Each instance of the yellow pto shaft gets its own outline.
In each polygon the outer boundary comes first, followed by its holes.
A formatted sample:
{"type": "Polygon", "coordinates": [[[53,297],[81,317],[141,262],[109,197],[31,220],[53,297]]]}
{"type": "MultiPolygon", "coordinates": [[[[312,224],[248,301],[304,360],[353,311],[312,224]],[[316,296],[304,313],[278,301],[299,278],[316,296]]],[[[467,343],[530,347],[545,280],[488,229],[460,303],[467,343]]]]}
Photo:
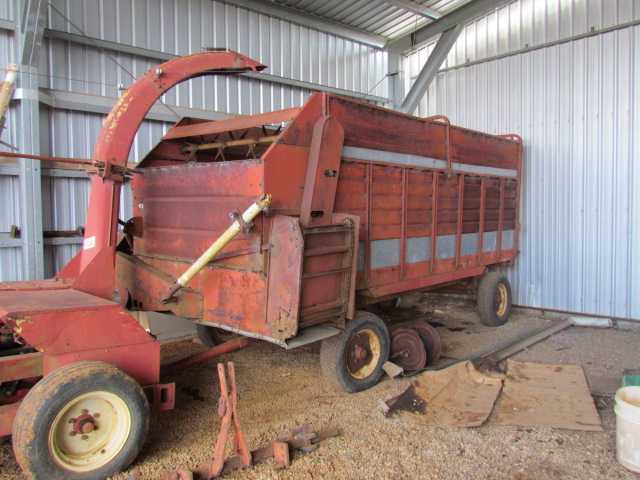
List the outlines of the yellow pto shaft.
{"type": "Polygon", "coordinates": [[[186,286],[196,274],[210,262],[242,229],[242,224],[247,224],[254,220],[256,216],[268,207],[271,203],[271,195],[265,193],[246,209],[244,213],[233,221],[233,222],[190,267],[177,279],[175,284],[169,292],[162,302],[167,303],[179,289],[186,286]]]}

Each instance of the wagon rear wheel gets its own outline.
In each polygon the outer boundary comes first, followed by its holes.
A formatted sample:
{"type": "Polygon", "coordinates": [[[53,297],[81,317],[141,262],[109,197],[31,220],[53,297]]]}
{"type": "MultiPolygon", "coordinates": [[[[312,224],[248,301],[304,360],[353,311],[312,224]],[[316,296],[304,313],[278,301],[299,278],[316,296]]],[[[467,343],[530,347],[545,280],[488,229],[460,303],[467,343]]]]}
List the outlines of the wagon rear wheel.
{"type": "Polygon", "coordinates": [[[13,426],[13,449],[19,464],[28,476],[35,479],[60,479],[79,480],[105,478],[127,467],[137,456],[145,440],[149,422],[149,407],[145,394],[137,382],[115,367],[102,362],[79,362],[61,367],[45,377],[32,388],[19,407],[13,426]]]}
{"type": "Polygon", "coordinates": [[[349,322],[346,328],[341,334],[323,341],[321,347],[320,358],[323,375],[334,386],[351,393],[360,391],[370,388],[379,381],[383,373],[382,367],[389,357],[390,345],[389,333],[385,324],[380,318],[369,312],[357,312],[356,318],[349,322]]]}
{"type": "Polygon", "coordinates": [[[478,310],[480,317],[481,323],[488,326],[500,326],[505,324],[508,320],[511,311],[512,299],[511,286],[506,276],[498,272],[489,272],[484,275],[480,281],[477,298],[478,310]]]}

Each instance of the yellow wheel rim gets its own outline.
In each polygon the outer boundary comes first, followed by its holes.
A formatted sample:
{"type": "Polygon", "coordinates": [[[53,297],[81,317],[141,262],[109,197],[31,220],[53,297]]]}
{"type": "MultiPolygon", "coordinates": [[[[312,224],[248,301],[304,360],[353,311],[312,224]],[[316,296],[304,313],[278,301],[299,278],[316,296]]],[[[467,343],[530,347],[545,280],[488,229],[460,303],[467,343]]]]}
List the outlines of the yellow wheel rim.
{"type": "Polygon", "coordinates": [[[51,456],[58,465],[65,469],[76,472],[87,472],[95,470],[110,462],[121,451],[130,435],[132,422],[131,413],[125,402],[118,396],[112,393],[104,391],[94,391],[77,397],[66,404],[56,416],[49,430],[48,445],[51,456]]]}
{"type": "Polygon", "coordinates": [[[352,377],[359,380],[365,379],[371,375],[375,370],[380,360],[382,348],[380,339],[373,329],[364,329],[355,332],[352,339],[347,345],[347,370],[352,377]]]}
{"type": "Polygon", "coordinates": [[[497,287],[496,296],[496,314],[500,317],[504,316],[506,312],[508,303],[508,294],[507,287],[503,283],[499,283],[497,287]]]}

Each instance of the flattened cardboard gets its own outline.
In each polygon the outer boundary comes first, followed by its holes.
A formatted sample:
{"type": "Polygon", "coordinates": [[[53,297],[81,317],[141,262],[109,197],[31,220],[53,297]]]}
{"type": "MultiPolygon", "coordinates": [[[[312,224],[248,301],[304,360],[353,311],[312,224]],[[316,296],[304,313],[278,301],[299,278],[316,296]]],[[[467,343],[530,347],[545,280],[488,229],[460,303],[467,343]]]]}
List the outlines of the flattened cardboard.
{"type": "Polygon", "coordinates": [[[492,424],[516,426],[551,427],[587,431],[602,431],[602,426],[582,368],[578,365],[555,365],[513,361],[507,360],[507,371],[502,392],[496,403],[493,414],[490,420],[492,424]]]}

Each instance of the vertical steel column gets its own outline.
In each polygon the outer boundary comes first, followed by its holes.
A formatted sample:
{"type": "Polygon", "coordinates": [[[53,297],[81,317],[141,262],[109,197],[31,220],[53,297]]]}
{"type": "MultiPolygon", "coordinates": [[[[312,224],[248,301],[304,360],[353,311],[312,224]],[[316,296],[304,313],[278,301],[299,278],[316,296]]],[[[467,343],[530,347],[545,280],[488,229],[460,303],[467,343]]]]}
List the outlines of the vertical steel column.
{"type": "MultiPolygon", "coordinates": [[[[18,82],[18,87],[22,89],[23,94],[17,107],[16,121],[17,125],[17,146],[22,153],[41,154],[40,133],[41,120],[38,96],[38,55],[41,48],[46,19],[48,3],[44,0],[18,0],[18,11],[23,13],[16,32],[16,58],[20,59],[18,82]]],[[[44,274],[41,179],[41,169],[39,160],[21,159],[19,165],[21,208],[21,228],[23,240],[23,254],[24,276],[28,279],[43,278],[44,274]]]]}
{"type": "Polygon", "coordinates": [[[397,107],[401,105],[405,95],[405,87],[404,83],[405,79],[405,73],[402,69],[402,64],[403,56],[401,51],[397,50],[388,50],[388,71],[387,76],[389,84],[388,96],[393,103],[393,107],[397,107]]]}

